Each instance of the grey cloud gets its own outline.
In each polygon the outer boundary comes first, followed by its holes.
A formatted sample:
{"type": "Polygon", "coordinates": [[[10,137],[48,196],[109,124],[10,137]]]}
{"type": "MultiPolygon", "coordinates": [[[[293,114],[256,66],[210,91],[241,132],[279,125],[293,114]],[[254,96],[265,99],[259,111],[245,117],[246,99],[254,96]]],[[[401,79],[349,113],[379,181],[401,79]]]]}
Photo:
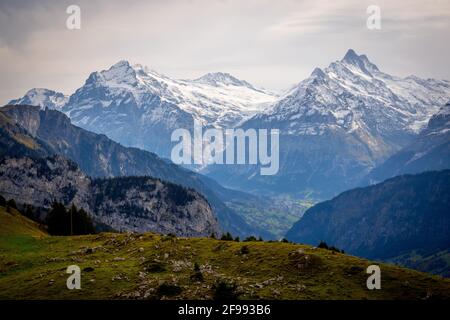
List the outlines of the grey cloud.
{"type": "Polygon", "coordinates": [[[316,66],[323,67],[340,58],[351,47],[365,54],[387,72],[399,75],[416,74],[423,77],[450,78],[447,55],[450,44],[446,40],[450,31],[450,1],[430,1],[426,7],[421,0],[396,2],[379,0],[382,11],[382,31],[370,31],[366,29],[366,8],[372,1],[349,0],[345,1],[297,0],[272,1],[240,0],[213,1],[209,0],[135,1],[75,1],[71,0],[15,1],[0,1],[0,102],[6,102],[34,86],[44,87],[70,93],[82,84],[91,71],[103,69],[121,59],[144,64],[162,73],[179,78],[194,78],[211,71],[223,71],[270,89],[284,89],[308,76],[316,66]],[[70,4],[79,4],[82,10],[82,29],[76,32],[65,29],[66,7],[70,4]]]}

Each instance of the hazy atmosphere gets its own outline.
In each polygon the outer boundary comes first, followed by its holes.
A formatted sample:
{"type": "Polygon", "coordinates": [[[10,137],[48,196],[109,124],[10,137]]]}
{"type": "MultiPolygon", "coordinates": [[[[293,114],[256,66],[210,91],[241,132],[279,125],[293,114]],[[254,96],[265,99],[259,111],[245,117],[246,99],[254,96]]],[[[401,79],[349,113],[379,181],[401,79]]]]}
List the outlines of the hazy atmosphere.
{"type": "Polygon", "coordinates": [[[375,4],[381,8],[381,30],[370,30],[366,27],[367,9],[374,1],[318,1],[314,0],[292,1],[136,1],[131,4],[120,1],[11,1],[1,0],[0,5],[0,101],[4,103],[21,95],[32,87],[45,87],[69,94],[82,85],[90,72],[106,68],[121,59],[143,64],[161,73],[178,78],[196,78],[207,72],[219,71],[228,72],[259,86],[274,90],[285,89],[308,76],[315,67],[324,67],[343,56],[348,48],[364,53],[382,69],[392,74],[403,76],[413,74],[425,78],[449,79],[448,56],[450,43],[441,37],[450,33],[450,0],[412,1],[379,1],[375,4]],[[76,3],[81,9],[81,30],[66,29],[66,7],[76,3]]]}
{"type": "MultiPolygon", "coordinates": [[[[369,305],[370,301],[417,300],[416,304],[398,304],[403,319],[410,306],[428,305],[427,315],[440,304],[447,309],[450,298],[450,0],[144,0],[0,1],[0,309],[2,300],[52,300],[47,303],[6,304],[18,310],[27,309],[46,314],[56,305],[67,308],[66,300],[112,300],[108,307],[102,301],[98,311],[121,309],[125,318],[140,305],[144,312],[183,319],[250,318],[280,319],[311,306],[311,312],[329,311],[335,316],[337,307],[344,306],[346,315],[361,315],[358,309],[382,311],[382,304],[369,305]],[[145,300],[148,304],[132,304],[128,309],[121,300],[145,300]],[[333,300],[323,308],[312,300],[333,300]],[[358,301],[358,308],[338,300],[358,301]]],[[[69,308],[86,312],[86,304],[69,308]]]]}

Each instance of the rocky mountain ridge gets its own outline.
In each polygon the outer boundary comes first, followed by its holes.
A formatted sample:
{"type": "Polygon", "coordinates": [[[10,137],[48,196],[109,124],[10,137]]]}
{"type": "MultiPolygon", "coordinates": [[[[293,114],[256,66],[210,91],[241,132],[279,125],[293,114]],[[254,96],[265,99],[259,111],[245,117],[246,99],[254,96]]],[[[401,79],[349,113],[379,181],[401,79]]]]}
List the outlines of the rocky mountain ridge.
{"type": "Polygon", "coordinates": [[[125,177],[105,179],[92,179],[81,171],[76,164],[59,155],[43,158],[3,158],[0,162],[0,192],[6,199],[13,199],[19,203],[31,205],[38,208],[49,209],[53,201],[58,201],[67,206],[72,203],[90,213],[97,223],[101,223],[119,231],[140,232],[146,232],[150,231],[165,234],[173,234],[190,237],[208,236],[214,233],[219,235],[221,230],[212,209],[204,197],[193,190],[152,178],[148,177],[125,177]]]}

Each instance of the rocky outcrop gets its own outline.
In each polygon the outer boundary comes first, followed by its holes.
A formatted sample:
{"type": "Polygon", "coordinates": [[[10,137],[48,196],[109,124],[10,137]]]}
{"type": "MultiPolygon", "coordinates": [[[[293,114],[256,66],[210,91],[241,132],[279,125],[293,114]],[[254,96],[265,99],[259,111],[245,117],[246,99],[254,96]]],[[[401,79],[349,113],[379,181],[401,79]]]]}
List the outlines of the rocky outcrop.
{"type": "Polygon", "coordinates": [[[220,234],[220,228],[211,208],[205,198],[196,191],[150,177],[124,177],[105,179],[92,179],[81,171],[75,163],[59,155],[45,158],[3,158],[0,163],[0,192],[5,198],[14,199],[20,203],[26,203],[38,207],[49,208],[54,200],[61,202],[67,205],[72,203],[90,212],[95,221],[109,226],[120,231],[171,233],[181,236],[208,236],[212,233],[220,234]]]}

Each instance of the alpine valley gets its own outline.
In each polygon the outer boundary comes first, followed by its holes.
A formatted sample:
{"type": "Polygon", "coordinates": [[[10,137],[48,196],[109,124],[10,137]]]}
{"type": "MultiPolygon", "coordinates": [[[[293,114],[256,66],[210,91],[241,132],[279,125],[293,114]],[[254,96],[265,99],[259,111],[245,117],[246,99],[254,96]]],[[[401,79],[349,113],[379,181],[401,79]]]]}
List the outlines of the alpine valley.
{"type": "MultiPolygon", "coordinates": [[[[83,85],[70,95],[43,88],[31,89],[22,97],[10,101],[0,109],[0,193],[6,200],[15,199],[20,209],[29,205],[47,212],[55,201],[85,209],[99,230],[150,232],[180,237],[221,236],[223,240],[246,238],[251,246],[249,255],[240,243],[223,246],[214,239],[184,240],[185,249],[200,252],[205,263],[200,270],[212,277],[215,271],[206,265],[211,262],[205,247],[217,252],[221,265],[217,267],[227,274],[228,259],[233,259],[236,252],[262,267],[248,277],[257,277],[263,269],[272,270],[269,260],[281,253],[291,267],[304,270],[315,282],[317,273],[333,271],[347,279],[356,273],[359,277],[365,261],[345,255],[343,251],[365,258],[393,263],[444,276],[450,275],[449,233],[450,105],[450,81],[420,78],[415,76],[399,77],[383,72],[366,56],[349,49],[343,57],[324,68],[315,68],[310,76],[288,90],[279,93],[257,87],[228,73],[214,72],[192,80],[171,78],[141,65],[122,60],[104,70],[91,73],[83,85]],[[171,134],[176,129],[193,129],[195,119],[205,128],[228,129],[279,129],[279,172],[274,175],[260,175],[260,165],[227,165],[211,164],[183,167],[169,161],[173,145],[171,134]],[[259,236],[266,240],[283,239],[317,246],[322,240],[321,250],[314,247],[256,241],[259,236]],[[355,265],[355,270],[333,269],[345,260],[355,265]],[[270,253],[263,262],[252,251],[270,253]]],[[[132,235],[102,235],[97,238],[115,248],[117,239],[151,243],[156,259],[165,236],[151,235],[145,242],[132,235]]],[[[268,282],[279,284],[284,297],[296,297],[303,289],[293,294],[283,281],[292,276],[279,272],[268,282]]],[[[254,285],[260,296],[274,298],[278,291],[263,291],[272,284],[254,285]]],[[[407,280],[417,289],[416,277],[408,273],[407,280]]],[[[389,265],[389,274],[404,273],[389,265]]],[[[244,291],[246,297],[256,297],[254,290],[244,291]]],[[[79,238],[80,243],[89,245],[90,238],[79,238]]],[[[172,248],[178,260],[183,252],[172,248]]],[[[312,289],[319,297],[326,290],[312,289]]],[[[244,287],[246,278],[235,280],[244,287]]],[[[211,292],[199,289],[206,298],[211,292]]],[[[175,240],[163,246],[174,246],[175,240]]],[[[405,291],[393,289],[396,295],[405,291]]],[[[184,293],[189,299],[196,295],[184,293]]]]}

